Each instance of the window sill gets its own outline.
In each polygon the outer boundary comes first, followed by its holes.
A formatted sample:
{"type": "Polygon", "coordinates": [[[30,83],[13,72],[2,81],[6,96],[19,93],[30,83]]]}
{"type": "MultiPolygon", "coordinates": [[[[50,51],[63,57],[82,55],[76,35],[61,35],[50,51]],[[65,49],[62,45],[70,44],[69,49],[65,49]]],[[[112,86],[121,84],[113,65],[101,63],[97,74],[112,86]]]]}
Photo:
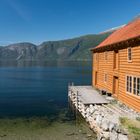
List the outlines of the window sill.
{"type": "Polygon", "coordinates": [[[138,96],[132,93],[126,92],[128,95],[138,99],[140,99],[140,96],[138,96]]]}
{"type": "Polygon", "coordinates": [[[128,63],[132,63],[133,61],[132,60],[128,60],[128,63]]]}

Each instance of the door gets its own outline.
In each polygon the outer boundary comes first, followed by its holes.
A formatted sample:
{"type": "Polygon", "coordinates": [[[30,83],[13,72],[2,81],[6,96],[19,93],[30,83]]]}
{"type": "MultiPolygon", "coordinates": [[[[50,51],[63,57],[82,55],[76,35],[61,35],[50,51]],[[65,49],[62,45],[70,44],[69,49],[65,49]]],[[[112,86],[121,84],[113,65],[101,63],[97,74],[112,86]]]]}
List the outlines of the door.
{"type": "Polygon", "coordinates": [[[95,87],[97,85],[98,77],[98,72],[95,72],[95,87]]]}
{"type": "Polygon", "coordinates": [[[119,90],[118,91],[119,85],[119,84],[118,80],[119,82],[118,77],[114,76],[113,85],[113,95],[116,97],[118,97],[118,92],[119,90]]]}

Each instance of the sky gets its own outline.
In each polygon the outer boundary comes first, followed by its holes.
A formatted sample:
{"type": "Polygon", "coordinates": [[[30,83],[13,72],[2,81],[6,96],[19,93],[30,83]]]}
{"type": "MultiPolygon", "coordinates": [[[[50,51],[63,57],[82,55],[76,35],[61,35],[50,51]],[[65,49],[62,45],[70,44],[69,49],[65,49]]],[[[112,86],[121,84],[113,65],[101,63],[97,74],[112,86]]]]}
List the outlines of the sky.
{"type": "Polygon", "coordinates": [[[88,34],[96,34],[117,26],[123,25],[123,24],[127,23],[140,13],[140,0],[0,0],[0,45],[6,45],[18,42],[29,42],[33,43],[38,44],[42,43],[44,41],[61,40],[65,39],[72,38],[88,34]]]}

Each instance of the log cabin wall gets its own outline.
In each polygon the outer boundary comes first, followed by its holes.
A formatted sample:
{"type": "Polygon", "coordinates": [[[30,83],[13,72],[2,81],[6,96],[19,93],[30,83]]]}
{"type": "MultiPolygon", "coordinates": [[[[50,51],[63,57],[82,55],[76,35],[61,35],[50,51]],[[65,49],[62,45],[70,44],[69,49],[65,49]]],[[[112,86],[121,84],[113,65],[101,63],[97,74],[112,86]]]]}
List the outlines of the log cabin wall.
{"type": "Polygon", "coordinates": [[[109,51],[107,52],[95,53],[94,57],[93,61],[94,59],[93,67],[94,73],[93,71],[93,83],[96,87],[100,89],[104,89],[112,93],[112,85],[113,87],[112,83],[113,77],[112,79],[113,75],[113,51],[109,51]],[[97,78],[94,79],[94,77],[95,77],[97,78]]]}
{"type": "MultiPolygon", "coordinates": [[[[127,82],[126,78],[127,76],[138,77],[140,78],[140,46],[136,46],[136,47],[131,48],[132,54],[132,60],[130,63],[128,60],[128,53],[127,49],[125,49],[119,50],[119,57],[120,61],[119,68],[119,94],[118,99],[130,106],[138,111],[140,111],[140,96],[133,94],[133,93],[128,93],[126,89],[126,80],[127,82]]],[[[134,84],[132,80],[132,92],[133,92],[133,84],[134,84]]]]}
{"type": "MultiPolygon", "coordinates": [[[[94,86],[99,89],[104,89],[111,93],[117,98],[124,103],[136,110],[140,112],[140,96],[136,95],[132,93],[128,93],[126,89],[127,80],[126,79],[127,76],[138,77],[140,78],[140,46],[136,46],[131,48],[132,54],[132,60],[130,61],[128,61],[128,48],[118,50],[118,53],[115,53],[115,51],[97,52],[93,54],[93,78],[92,82],[93,86],[94,86]],[[113,80],[118,79],[117,85],[117,94],[115,94],[115,90],[114,84],[117,83],[113,80]],[[115,65],[116,62],[118,64],[117,68],[113,65],[115,65]],[[115,60],[117,57],[117,61],[115,60]]],[[[133,81],[132,83],[132,92],[133,90],[133,81]]]]}

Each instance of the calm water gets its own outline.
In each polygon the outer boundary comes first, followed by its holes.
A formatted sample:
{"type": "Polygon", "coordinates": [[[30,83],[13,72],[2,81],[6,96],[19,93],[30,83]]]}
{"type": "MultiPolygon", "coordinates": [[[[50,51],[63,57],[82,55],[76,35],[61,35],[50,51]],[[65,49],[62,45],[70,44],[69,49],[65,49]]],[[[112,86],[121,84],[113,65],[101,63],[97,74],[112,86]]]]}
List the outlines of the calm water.
{"type": "Polygon", "coordinates": [[[67,91],[68,83],[73,82],[77,85],[91,85],[91,62],[49,62],[51,63],[45,62],[19,62],[21,63],[13,62],[3,62],[5,63],[0,62],[0,117],[27,116],[27,117],[34,116],[46,116],[50,117],[54,116],[58,116],[60,112],[68,106],[67,91]]]}
{"type": "Polygon", "coordinates": [[[96,136],[89,128],[85,121],[82,121],[80,117],[73,115],[68,108],[68,99],[67,94],[68,83],[74,82],[77,85],[91,85],[91,62],[87,63],[88,62],[27,62],[0,62],[0,134],[1,132],[0,139],[3,138],[3,140],[47,140],[63,140],[95,140],[96,136]],[[90,134],[93,137],[89,137],[90,134]]]}

